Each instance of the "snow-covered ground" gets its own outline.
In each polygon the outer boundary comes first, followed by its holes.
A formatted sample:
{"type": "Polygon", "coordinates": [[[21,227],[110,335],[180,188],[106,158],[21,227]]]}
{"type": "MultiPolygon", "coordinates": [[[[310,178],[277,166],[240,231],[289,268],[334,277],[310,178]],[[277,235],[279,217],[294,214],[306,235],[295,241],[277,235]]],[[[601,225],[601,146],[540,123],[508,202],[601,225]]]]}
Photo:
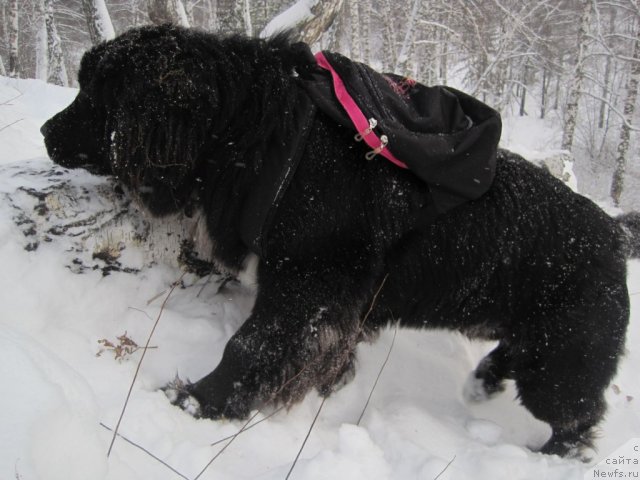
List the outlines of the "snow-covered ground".
{"type": "MultiPolygon", "coordinates": [[[[139,228],[122,199],[113,198],[111,182],[80,171],[67,172],[48,161],[38,129],[42,122],[69,102],[76,92],[35,81],[17,81],[0,77],[0,374],[0,479],[79,480],[177,479],[182,477],[122,438],[117,439],[110,457],[106,456],[112,434],[105,428],[116,424],[142,351],[138,350],[116,361],[113,349],[104,347],[104,339],[118,346],[120,337],[143,345],[173,282],[182,275],[170,255],[154,252],[150,235],[140,241],[139,228]],[[114,260],[98,254],[115,249],[114,260]]],[[[387,331],[373,344],[358,347],[359,364],[355,380],[327,400],[291,479],[451,479],[460,480],[571,479],[597,478],[578,462],[533,453],[527,447],[541,446],[550,430],[517,404],[512,386],[496,399],[481,405],[467,405],[461,396],[464,380],[491,344],[472,342],[455,333],[399,331],[389,359],[360,424],[356,424],[391,344],[395,332],[387,331]]],[[[169,298],[135,384],[119,433],[153,453],[187,478],[194,479],[225,444],[211,444],[240,430],[242,422],[196,420],[170,404],[159,388],[178,375],[195,380],[216,366],[226,342],[251,309],[251,292],[232,282],[220,289],[218,280],[187,275],[169,298]]],[[[287,412],[283,411],[238,436],[200,478],[205,479],[284,479],[320,405],[320,398],[313,394],[287,412]]],[[[598,444],[601,459],[632,438],[640,437],[640,261],[629,262],[629,289],[632,294],[632,317],[628,337],[628,353],[607,395],[610,407],[598,444]]],[[[552,151],[554,128],[531,121],[524,126],[506,119],[505,143],[523,154],[542,158],[552,151]]]]}

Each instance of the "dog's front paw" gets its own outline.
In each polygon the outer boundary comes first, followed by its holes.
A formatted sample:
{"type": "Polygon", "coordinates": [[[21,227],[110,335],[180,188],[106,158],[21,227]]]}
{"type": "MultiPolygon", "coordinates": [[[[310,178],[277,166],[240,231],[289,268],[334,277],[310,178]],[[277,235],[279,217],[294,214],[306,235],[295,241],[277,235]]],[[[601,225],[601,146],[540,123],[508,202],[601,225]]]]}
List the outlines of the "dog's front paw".
{"type": "Polygon", "coordinates": [[[165,393],[171,404],[175,405],[196,418],[202,416],[202,409],[198,400],[191,394],[192,384],[189,382],[183,382],[177,375],[174,380],[161,389],[165,393]]]}

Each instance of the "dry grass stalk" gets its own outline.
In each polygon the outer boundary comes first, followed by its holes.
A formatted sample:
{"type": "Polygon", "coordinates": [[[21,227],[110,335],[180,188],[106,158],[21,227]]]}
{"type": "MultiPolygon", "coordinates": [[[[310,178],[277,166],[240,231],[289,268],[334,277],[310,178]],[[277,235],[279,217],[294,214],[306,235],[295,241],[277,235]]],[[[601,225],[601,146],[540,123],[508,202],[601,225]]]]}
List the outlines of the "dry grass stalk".
{"type": "Polygon", "coordinates": [[[141,367],[143,361],[148,350],[151,339],[156,329],[165,307],[174,290],[181,282],[186,272],[183,272],[179,279],[173,283],[161,306],[160,310],[148,337],[141,356],[136,368],[136,370],[130,386],[121,412],[115,428],[114,430],[112,439],[106,456],[109,457],[113,448],[115,441],[117,437],[119,428],[125,413],[130,397],[141,367]]]}
{"type": "MultiPolygon", "coordinates": [[[[347,339],[346,347],[343,352],[342,366],[345,363],[356,346],[365,324],[370,315],[387,280],[389,274],[386,274],[374,295],[367,312],[360,323],[358,329],[353,337],[354,338],[347,339]]],[[[313,429],[324,405],[327,397],[324,397],[316,413],[305,438],[302,443],[287,475],[284,480],[288,480],[295,467],[313,429]]],[[[335,382],[337,374],[342,369],[337,369],[333,381],[335,382]]]]}
{"type": "Polygon", "coordinates": [[[392,350],[394,346],[397,334],[398,327],[396,323],[393,337],[385,359],[383,363],[380,368],[375,381],[370,391],[369,395],[362,411],[360,415],[356,424],[359,426],[369,404],[372,397],[374,391],[385,368],[389,360],[392,350]]]}
{"type": "MultiPolygon", "coordinates": [[[[149,344],[166,304],[174,290],[180,283],[185,274],[184,272],[179,279],[173,283],[162,305],[153,327],[149,335],[133,379],[117,424],[113,430],[101,423],[104,428],[114,432],[107,456],[111,453],[116,437],[120,437],[132,445],[146,453],[185,480],[191,480],[162,460],[141,446],[119,434],[118,430],[125,412],[134,385],[147,349],[151,348],[149,344]]],[[[267,416],[255,423],[251,423],[262,410],[257,410],[234,435],[223,438],[211,444],[211,447],[223,442],[229,440],[192,480],[198,480],[216,459],[220,457],[223,453],[239,435],[267,420],[282,410],[287,405],[283,405],[267,416]]],[[[357,344],[357,340],[378,299],[380,293],[388,277],[388,273],[383,279],[374,296],[367,312],[360,323],[353,339],[349,339],[343,354],[343,362],[345,362],[357,344]]],[[[319,417],[327,397],[323,398],[303,442],[285,479],[290,477],[319,417]]],[[[390,348],[386,358],[382,365],[364,408],[358,421],[358,425],[362,418],[380,377],[389,359],[395,340],[397,332],[397,327],[390,348]]],[[[310,365],[305,365],[301,370],[283,384],[270,398],[274,399],[285,388],[299,377],[310,365]]],[[[148,302],[151,303],[162,294],[159,294],[148,302]]],[[[451,464],[452,460],[445,469],[451,464]]]]}
{"type": "Polygon", "coordinates": [[[455,460],[456,456],[454,454],[454,456],[448,463],[444,468],[433,480],[436,480],[442,476],[450,466],[453,462],[455,460]]]}
{"type": "MultiPolygon", "coordinates": [[[[140,445],[134,442],[120,433],[115,434],[131,445],[137,448],[160,463],[180,477],[186,480],[191,480],[187,476],[183,474],[163,460],[158,457],[148,450],[140,445]]],[[[107,430],[113,432],[114,430],[109,427],[101,422],[100,425],[107,430]]]]}

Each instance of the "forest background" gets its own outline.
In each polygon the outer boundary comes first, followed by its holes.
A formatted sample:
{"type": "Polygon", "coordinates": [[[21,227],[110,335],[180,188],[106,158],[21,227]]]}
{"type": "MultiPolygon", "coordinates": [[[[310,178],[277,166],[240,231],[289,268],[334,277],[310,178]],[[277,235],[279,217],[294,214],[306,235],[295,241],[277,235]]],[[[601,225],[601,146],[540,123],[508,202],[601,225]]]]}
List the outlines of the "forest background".
{"type": "Polygon", "coordinates": [[[640,174],[638,92],[640,80],[640,1],[634,0],[280,0],[0,0],[0,75],[39,79],[65,86],[74,86],[80,58],[86,49],[140,24],[171,22],[225,34],[266,35],[287,26],[316,49],[335,50],[380,69],[411,76],[424,83],[452,85],[476,96],[500,111],[506,121],[515,117],[533,117],[552,126],[548,145],[540,145],[542,151],[573,164],[580,192],[630,211],[640,202],[640,174]]]}

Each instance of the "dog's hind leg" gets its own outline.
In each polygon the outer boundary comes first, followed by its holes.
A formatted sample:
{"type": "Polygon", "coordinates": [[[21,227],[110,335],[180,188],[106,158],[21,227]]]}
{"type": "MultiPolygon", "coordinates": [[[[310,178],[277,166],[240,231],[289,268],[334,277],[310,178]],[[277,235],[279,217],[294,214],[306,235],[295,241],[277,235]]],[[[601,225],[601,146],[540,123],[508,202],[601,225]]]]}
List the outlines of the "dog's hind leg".
{"type": "Polygon", "coordinates": [[[504,390],[504,381],[512,376],[512,360],[510,352],[510,348],[505,341],[501,341],[498,346],[482,359],[476,368],[469,376],[464,386],[463,393],[464,398],[468,401],[474,403],[485,401],[491,398],[504,390]]]}
{"type": "Polygon", "coordinates": [[[519,352],[518,358],[514,358],[514,376],[521,403],[537,418],[550,424],[553,435],[541,449],[543,453],[583,458],[587,448],[593,447],[594,428],[601,421],[606,409],[604,394],[616,371],[619,358],[622,354],[629,311],[628,297],[624,281],[606,283],[600,279],[589,288],[584,289],[581,295],[571,300],[583,302],[567,306],[558,313],[552,313],[524,320],[529,327],[514,353],[519,352]]]}

